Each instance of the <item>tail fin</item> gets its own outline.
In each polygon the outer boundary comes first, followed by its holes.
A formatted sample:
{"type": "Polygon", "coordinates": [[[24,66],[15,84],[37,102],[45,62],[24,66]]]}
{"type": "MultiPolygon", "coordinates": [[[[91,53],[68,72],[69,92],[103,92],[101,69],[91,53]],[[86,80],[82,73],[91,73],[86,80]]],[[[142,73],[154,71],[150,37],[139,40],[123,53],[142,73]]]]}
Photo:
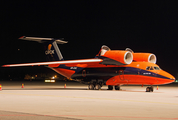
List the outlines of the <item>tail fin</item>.
{"type": "Polygon", "coordinates": [[[62,55],[59,49],[57,43],[56,45],[56,41],[52,40],[53,41],[47,42],[44,43],[45,47],[45,54],[47,58],[48,61],[55,61],[60,60],[64,60],[62,55]]]}
{"type": "Polygon", "coordinates": [[[67,43],[67,41],[63,41],[62,39],[46,38],[33,37],[29,37],[23,36],[18,39],[20,39],[24,40],[35,41],[41,43],[43,43],[45,46],[45,54],[47,58],[48,61],[55,61],[64,60],[62,55],[57,44],[58,42],[58,44],[62,44],[67,43]]]}

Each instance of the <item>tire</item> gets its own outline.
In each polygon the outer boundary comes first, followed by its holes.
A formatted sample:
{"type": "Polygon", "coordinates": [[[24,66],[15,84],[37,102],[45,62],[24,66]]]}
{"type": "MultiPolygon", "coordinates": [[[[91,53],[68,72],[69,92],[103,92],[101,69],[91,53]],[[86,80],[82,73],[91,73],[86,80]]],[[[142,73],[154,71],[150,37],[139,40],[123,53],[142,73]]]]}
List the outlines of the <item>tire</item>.
{"type": "Polygon", "coordinates": [[[113,90],[113,86],[112,85],[108,85],[108,90],[113,90]]]}
{"type": "Polygon", "coordinates": [[[89,84],[88,88],[90,89],[88,90],[94,90],[94,85],[93,84],[89,84]]]}
{"type": "Polygon", "coordinates": [[[153,87],[151,85],[150,90],[150,92],[153,92],[153,87]]]}
{"type": "Polygon", "coordinates": [[[120,86],[115,86],[115,90],[120,90],[120,86]]]}
{"type": "Polygon", "coordinates": [[[97,90],[101,89],[101,85],[100,84],[96,84],[95,86],[95,90],[97,90]]]}
{"type": "Polygon", "coordinates": [[[147,87],[146,90],[146,92],[153,92],[153,87],[151,86],[152,87],[147,87]]]}
{"type": "Polygon", "coordinates": [[[147,87],[146,90],[146,92],[150,92],[150,87],[147,87]]]}

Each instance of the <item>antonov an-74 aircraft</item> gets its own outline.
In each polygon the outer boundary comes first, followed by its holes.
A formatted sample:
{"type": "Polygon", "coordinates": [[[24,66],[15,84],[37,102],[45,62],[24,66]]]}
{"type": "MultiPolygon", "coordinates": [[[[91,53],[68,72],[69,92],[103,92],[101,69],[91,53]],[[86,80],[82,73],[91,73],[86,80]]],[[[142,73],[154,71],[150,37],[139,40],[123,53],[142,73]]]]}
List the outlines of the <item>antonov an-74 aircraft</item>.
{"type": "Polygon", "coordinates": [[[156,63],[156,55],[149,53],[134,53],[131,49],[127,48],[126,50],[112,50],[108,47],[104,45],[101,48],[101,49],[95,58],[90,59],[68,60],[64,60],[62,55],[57,44],[63,44],[68,42],[59,39],[49,38],[29,37],[23,36],[18,39],[25,40],[34,41],[45,44],[45,54],[50,62],[27,63],[3,65],[3,67],[7,67],[30,66],[45,66],[70,79],[81,82],[88,85],[89,90],[99,90],[104,84],[108,85],[108,89],[111,90],[115,87],[115,90],[120,90],[121,85],[149,85],[146,89],[147,92],[152,92],[153,90],[152,85],[156,85],[165,84],[171,83],[175,81],[175,79],[172,75],[161,69],[156,63]]]}

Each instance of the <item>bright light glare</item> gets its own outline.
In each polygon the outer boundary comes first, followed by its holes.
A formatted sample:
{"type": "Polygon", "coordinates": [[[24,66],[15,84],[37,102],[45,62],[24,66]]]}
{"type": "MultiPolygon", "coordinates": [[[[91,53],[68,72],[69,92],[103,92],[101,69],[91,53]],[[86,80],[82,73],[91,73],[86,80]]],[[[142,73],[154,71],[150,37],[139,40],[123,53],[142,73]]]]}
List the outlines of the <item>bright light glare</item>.
{"type": "Polygon", "coordinates": [[[55,80],[51,80],[51,82],[55,82],[55,80]]]}
{"type": "Polygon", "coordinates": [[[45,80],[45,82],[55,82],[55,80],[45,80]]]}

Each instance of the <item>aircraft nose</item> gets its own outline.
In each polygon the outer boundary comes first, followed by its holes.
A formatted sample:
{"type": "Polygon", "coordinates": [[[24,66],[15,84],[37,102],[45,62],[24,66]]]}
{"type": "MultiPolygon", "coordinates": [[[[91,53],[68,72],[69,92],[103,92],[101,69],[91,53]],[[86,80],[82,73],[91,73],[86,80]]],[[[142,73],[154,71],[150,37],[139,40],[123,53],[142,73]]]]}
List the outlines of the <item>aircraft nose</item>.
{"type": "Polygon", "coordinates": [[[175,81],[175,77],[171,75],[170,79],[174,81],[175,81]]]}
{"type": "Polygon", "coordinates": [[[171,79],[169,80],[175,81],[175,77],[172,75],[168,73],[167,72],[167,77],[171,79]]]}
{"type": "Polygon", "coordinates": [[[162,70],[162,72],[161,70],[159,74],[161,74],[167,78],[169,78],[173,83],[175,81],[175,77],[169,73],[165,71],[162,70]]]}

